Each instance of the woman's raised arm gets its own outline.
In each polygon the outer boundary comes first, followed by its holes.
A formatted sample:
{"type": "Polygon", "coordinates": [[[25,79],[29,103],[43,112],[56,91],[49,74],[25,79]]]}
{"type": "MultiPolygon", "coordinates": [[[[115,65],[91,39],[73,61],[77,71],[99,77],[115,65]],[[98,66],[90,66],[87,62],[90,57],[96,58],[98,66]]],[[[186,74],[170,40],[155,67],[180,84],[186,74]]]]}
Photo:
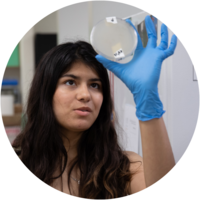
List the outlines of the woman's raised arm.
{"type": "Polygon", "coordinates": [[[143,159],[143,163],[145,178],[146,185],[147,187],[153,184],[163,177],[165,175],[174,167],[175,163],[173,154],[168,135],[163,118],[162,116],[161,118],[157,118],[147,121],[139,121],[141,134],[142,143],[143,159]]]}

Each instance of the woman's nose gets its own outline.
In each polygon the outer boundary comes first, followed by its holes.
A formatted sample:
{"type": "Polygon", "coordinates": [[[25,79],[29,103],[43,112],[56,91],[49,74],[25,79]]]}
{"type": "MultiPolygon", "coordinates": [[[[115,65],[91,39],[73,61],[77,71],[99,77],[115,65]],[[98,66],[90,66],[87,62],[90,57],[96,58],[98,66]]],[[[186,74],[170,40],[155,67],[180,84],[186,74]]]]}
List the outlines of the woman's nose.
{"type": "Polygon", "coordinates": [[[91,98],[90,92],[87,85],[84,85],[80,86],[80,87],[77,94],[77,99],[80,100],[85,101],[89,101],[91,98]]]}

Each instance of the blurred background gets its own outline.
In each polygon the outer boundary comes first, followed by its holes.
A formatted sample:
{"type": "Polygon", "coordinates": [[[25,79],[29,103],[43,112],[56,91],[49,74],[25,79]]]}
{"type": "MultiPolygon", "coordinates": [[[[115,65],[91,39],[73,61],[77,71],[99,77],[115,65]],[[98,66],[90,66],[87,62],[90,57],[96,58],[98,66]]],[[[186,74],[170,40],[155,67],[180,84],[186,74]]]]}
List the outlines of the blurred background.
{"type": "MultiPolygon", "coordinates": [[[[3,121],[8,138],[11,143],[20,132],[24,126],[25,122],[24,112],[26,108],[26,103],[30,85],[40,58],[49,50],[56,45],[69,41],[83,40],[90,42],[90,34],[93,27],[97,22],[107,17],[115,16],[121,18],[129,18],[137,28],[145,47],[147,40],[147,36],[143,22],[139,24],[141,16],[131,17],[133,15],[143,12],[143,11],[135,7],[124,4],[112,2],[94,2],[90,1],[69,6],[61,9],[45,17],[28,31],[13,51],[6,67],[1,90],[1,109],[3,121]]],[[[192,138],[197,122],[199,106],[199,92],[198,83],[194,67],[187,52],[181,42],[178,40],[177,48],[174,54],[163,62],[162,70],[158,87],[160,97],[166,112],[163,116],[168,132],[176,162],[181,158],[188,146],[192,138]]],[[[140,135],[139,122],[135,115],[135,104],[132,95],[126,86],[116,77],[112,73],[108,71],[111,85],[111,90],[115,108],[115,117],[118,119],[119,125],[116,124],[117,131],[121,145],[127,150],[136,152],[142,156],[141,140],[140,135]]],[[[161,22],[154,15],[152,18],[157,29],[158,43],[160,42],[160,32],[161,22]]],[[[169,42],[173,33],[168,26],[169,30],[169,42]]],[[[145,13],[149,15],[154,13],[145,13]]]]}

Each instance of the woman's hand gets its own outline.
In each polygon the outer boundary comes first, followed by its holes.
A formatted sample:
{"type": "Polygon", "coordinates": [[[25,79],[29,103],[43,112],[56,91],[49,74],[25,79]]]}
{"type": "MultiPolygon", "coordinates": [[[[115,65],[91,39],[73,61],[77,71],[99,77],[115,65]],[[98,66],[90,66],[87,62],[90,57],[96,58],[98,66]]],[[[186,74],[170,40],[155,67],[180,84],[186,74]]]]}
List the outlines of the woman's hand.
{"type": "Polygon", "coordinates": [[[168,31],[166,26],[162,23],[161,30],[161,43],[157,48],[157,36],[155,28],[150,16],[146,16],[145,20],[145,24],[148,36],[148,43],[146,47],[147,48],[143,48],[142,42],[140,37],[136,29],[130,20],[125,20],[136,30],[138,37],[138,43],[133,59],[129,63],[123,64],[117,63],[109,60],[99,55],[96,56],[96,59],[104,65],[104,67],[111,71],[119,78],[124,82],[134,96],[134,100],[136,104],[136,115],[140,121],[146,121],[155,118],[159,118],[164,114],[163,106],[158,94],[158,88],[157,88],[161,70],[161,66],[164,59],[165,59],[173,54],[177,43],[177,38],[174,34],[171,39],[171,43],[168,49],[168,31]]]}

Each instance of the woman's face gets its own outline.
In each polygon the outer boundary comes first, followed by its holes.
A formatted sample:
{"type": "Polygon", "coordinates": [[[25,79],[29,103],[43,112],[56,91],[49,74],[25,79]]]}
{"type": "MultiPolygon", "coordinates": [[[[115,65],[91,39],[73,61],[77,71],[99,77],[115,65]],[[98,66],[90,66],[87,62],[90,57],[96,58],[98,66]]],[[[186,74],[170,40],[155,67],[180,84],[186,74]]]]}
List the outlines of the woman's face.
{"type": "Polygon", "coordinates": [[[71,68],[68,72],[63,74],[58,81],[57,85],[56,90],[53,97],[53,110],[56,118],[59,124],[67,131],[77,132],[81,132],[86,130],[91,127],[94,122],[98,116],[103,100],[102,84],[99,77],[95,71],[85,64],[81,62],[75,62],[71,68]],[[88,111],[80,111],[85,109],[88,111]],[[87,110],[90,109],[90,111],[87,110]]]}

